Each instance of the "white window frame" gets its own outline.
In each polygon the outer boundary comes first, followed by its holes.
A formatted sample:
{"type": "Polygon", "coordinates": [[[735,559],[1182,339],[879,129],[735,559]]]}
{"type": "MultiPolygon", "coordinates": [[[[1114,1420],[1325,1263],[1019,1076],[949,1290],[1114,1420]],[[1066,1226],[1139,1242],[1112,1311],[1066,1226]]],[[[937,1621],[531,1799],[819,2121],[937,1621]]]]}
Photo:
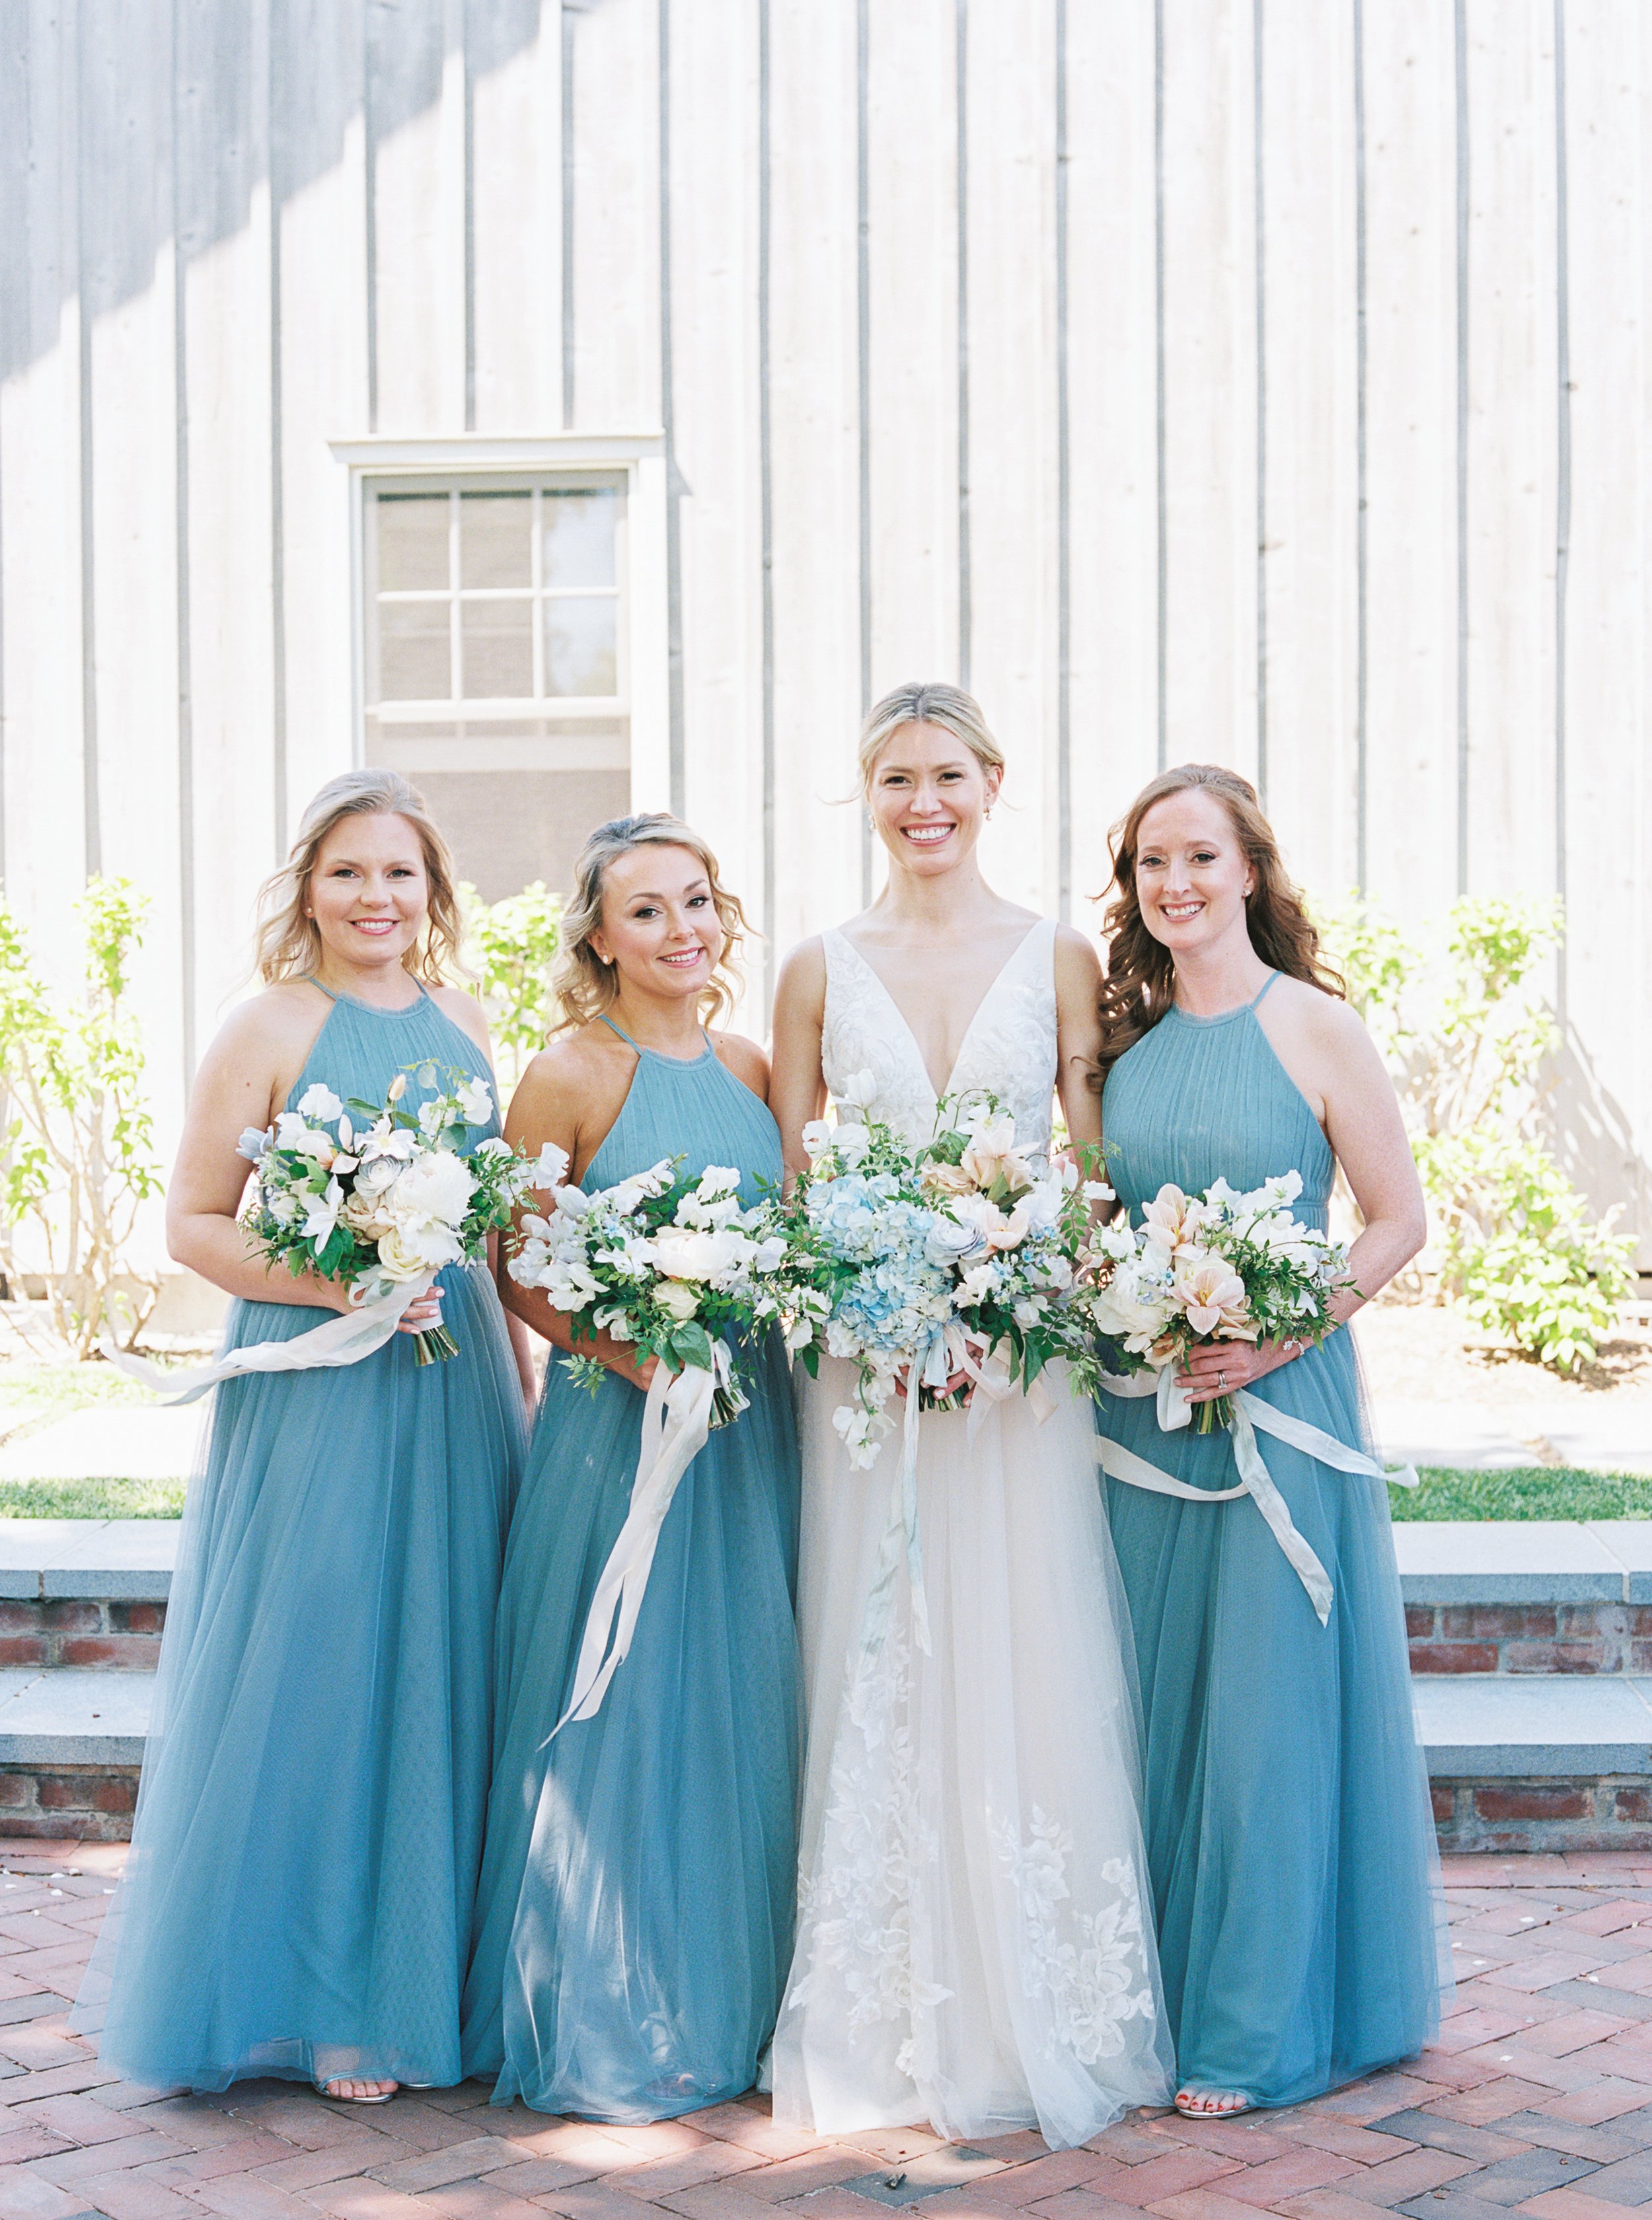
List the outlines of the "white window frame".
{"type": "MultiPolygon", "coordinates": [[[[663,433],[601,435],[576,433],[522,439],[471,436],[431,440],[382,437],[330,442],[332,453],[347,471],[348,528],[351,553],[353,758],[358,765],[365,762],[367,738],[366,677],[369,654],[366,538],[367,496],[379,480],[477,481],[476,490],[502,490],[502,481],[554,472],[625,478],[626,527],[621,543],[620,605],[625,613],[620,696],[498,705],[502,715],[583,720],[608,716],[627,719],[633,807],[659,807],[669,790],[670,740],[665,446],[663,433]]],[[[458,705],[443,704],[400,721],[452,720],[458,705]]]]}

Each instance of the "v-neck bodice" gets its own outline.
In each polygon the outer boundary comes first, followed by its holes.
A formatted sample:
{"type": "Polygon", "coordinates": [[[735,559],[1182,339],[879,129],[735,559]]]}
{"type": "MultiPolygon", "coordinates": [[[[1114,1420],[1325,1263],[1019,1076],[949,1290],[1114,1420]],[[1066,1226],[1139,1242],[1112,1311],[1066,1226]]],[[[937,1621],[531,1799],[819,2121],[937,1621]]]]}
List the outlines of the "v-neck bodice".
{"type": "MultiPolygon", "coordinates": [[[[1040,1152],[1049,1146],[1057,1060],[1057,1031],[1053,960],[1056,920],[1043,918],[1028,929],[984,995],[966,1029],[945,1092],[953,1096],[973,1091],[991,1092],[1013,1115],[1023,1144],[1040,1152]]],[[[827,982],[822,1035],[822,1066],[828,1090],[837,1095],[857,1074],[870,1071],[876,1092],[869,1113],[914,1140],[926,1139],[933,1131],[938,1097],[913,1029],[884,982],[846,936],[833,927],[822,935],[827,982]]]]}

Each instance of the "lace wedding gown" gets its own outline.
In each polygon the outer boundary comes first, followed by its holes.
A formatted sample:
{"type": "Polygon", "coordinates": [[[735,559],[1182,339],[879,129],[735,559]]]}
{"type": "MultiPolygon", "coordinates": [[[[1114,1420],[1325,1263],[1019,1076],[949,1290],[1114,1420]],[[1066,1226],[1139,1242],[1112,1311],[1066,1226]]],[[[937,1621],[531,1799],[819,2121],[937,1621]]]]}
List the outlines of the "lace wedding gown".
{"type": "MultiPolygon", "coordinates": [[[[852,1469],[832,1423],[854,1379],[848,1364],[823,1357],[818,1381],[801,1381],[802,1523],[799,1612],[808,1721],[796,1949],[771,2055],[776,2118],[825,2134],[927,2120],[952,2139],[1037,2125],[1051,2146],[1075,2146],[1131,2106],[1167,2103],[1174,2061],[1160,1986],[1138,1802],[1137,1729],[1127,1621],[1098,1488],[1090,1404],[1051,1377],[1056,1407],[1041,1425],[1018,1394],[979,1415],[929,1412],[922,1419],[917,1481],[931,1653],[916,1641],[904,1570],[887,1637],[870,1658],[862,1649],[867,1600],[901,1465],[898,1433],[870,1470],[852,1469]]],[[[948,1090],[990,1089],[1013,1113],[1024,1143],[1047,1150],[1057,1057],[1052,921],[1033,926],[986,994],[963,1040],[948,1090]]],[[[829,1088],[870,1070],[877,1091],[868,1113],[917,1138],[932,1132],[938,1101],[912,1031],[875,972],[840,933],[827,932],[823,1063],[829,1088]]]]}

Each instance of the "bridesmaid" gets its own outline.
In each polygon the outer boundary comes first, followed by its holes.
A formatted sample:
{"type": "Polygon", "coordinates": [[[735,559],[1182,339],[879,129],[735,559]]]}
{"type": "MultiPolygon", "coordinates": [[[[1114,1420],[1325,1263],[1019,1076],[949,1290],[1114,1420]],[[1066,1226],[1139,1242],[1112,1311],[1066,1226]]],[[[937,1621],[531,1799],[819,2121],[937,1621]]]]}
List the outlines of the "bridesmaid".
{"type": "MultiPolygon", "coordinates": [[[[102,2024],[101,2059],[140,2082],[217,2090],[248,2075],[311,2080],[329,2097],[382,2103],[402,2083],[449,2085],[459,2080],[458,2009],[487,1789],[492,1619],[532,1378],[524,1335],[518,1356],[486,1267],[449,1269],[386,1347],[350,1367],[242,1376],[218,1386],[203,1469],[189,1494],[127,1877],[76,2011],[81,2025],[102,2024]],[[422,1369],[406,1335],[445,1317],[459,1354],[422,1369]]],[[[342,1286],[267,1268],[236,1223],[250,1169],[236,1142],[321,1082],[339,1095],[379,1100],[398,1070],[433,1063],[441,1089],[452,1068],[493,1087],[486,1028],[475,1001],[440,982],[460,934],[448,850],[418,793],[395,772],[365,770],[334,778],[309,803],[287,864],[265,888],[259,951],[265,991],[236,1009],[202,1062],[167,1200],[170,1252],[234,1296],[225,1347],[299,1336],[346,1304],[342,1286]]]]}
{"type": "MultiPolygon", "coordinates": [[[[1437,2024],[1442,1989],[1437,1856],[1424,1764],[1414,1740],[1405,1632],[1385,1489],[1259,1434],[1266,1467],[1335,1588],[1326,1627],[1251,1499],[1202,1506],[1109,1480],[1106,1492],[1142,1671],[1148,1841],[1165,1989],[1179,2046],[1178,2111],[1197,2117],[1294,2104],[1419,2049],[1437,2024]]],[[[1339,1163],[1364,1220],[1336,1313],[1344,1323],[1417,1252],[1425,1234],[1422,1196],[1391,1082],[1361,1023],[1343,1001],[1250,785],[1231,770],[1188,764],[1151,780],[1115,831],[1107,972],[1101,996],[1103,1114],[1113,1184],[1135,1215],[1167,1180],[1194,1192],[1223,1175],[1242,1190],[1294,1169],[1304,1182],[1298,1212],[1321,1227],[1339,1163]]],[[[1186,1376],[1195,1403],[1244,1388],[1356,1449],[1367,1445],[1352,1341],[1339,1330],[1319,1345],[1228,1344],[1196,1351],[1186,1376]]],[[[1153,1402],[1103,1396],[1102,1432],[1178,1480],[1213,1491],[1237,1484],[1229,1435],[1160,1431],[1153,1402]]]]}
{"type": "MultiPolygon", "coordinates": [[[[507,1553],[500,1617],[495,1773],[463,2028],[465,2073],[497,2079],[493,2101],[628,2123],[672,2117],[746,2091],[773,2027],[789,1954],[795,1871],[799,1701],[794,1619],[799,1478],[786,1356],[774,1334],[745,1352],[750,1409],[712,1436],[686,1473],[665,1518],[632,1645],[595,1716],[551,1736],[564,1710],[591,1594],[627,1511],[652,1358],[639,1366],[623,1343],[581,1344],[608,1368],[594,1397],[552,1361],[507,1553]]],[[[564,1147],[581,1182],[594,1190],[676,1155],[692,1174],[714,1163],[739,1168],[744,1200],[782,1180],[781,1139],[767,1106],[767,1058],[750,1040],[702,1026],[727,1001],[725,969],[745,920],[703,840],[670,815],[651,814],[602,825],[586,843],[563,929],[561,1037],[529,1067],[508,1113],[508,1138],[564,1147]]],[[[507,1278],[507,1304],[560,1350],[571,1347],[567,1319],[507,1278]]]]}

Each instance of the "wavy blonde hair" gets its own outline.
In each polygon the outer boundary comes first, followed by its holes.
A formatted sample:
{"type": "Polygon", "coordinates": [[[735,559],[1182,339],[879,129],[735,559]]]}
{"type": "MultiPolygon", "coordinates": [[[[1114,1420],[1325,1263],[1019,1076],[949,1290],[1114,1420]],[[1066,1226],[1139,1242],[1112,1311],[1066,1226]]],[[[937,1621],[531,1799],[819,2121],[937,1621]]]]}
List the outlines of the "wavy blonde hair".
{"type": "Polygon", "coordinates": [[[402,775],[388,769],[363,768],[341,774],[329,782],[312,798],[303,812],[288,859],[259,889],[255,945],[255,968],[265,984],[314,975],[323,952],[320,930],[306,912],[311,879],[323,845],[334,828],[347,817],[380,813],[399,815],[412,824],[420,839],[429,886],[426,923],[402,960],[407,970],[426,985],[439,985],[464,970],[459,957],[463,931],[451,852],[421,795],[402,775]]]}
{"type": "Polygon", "coordinates": [[[867,714],[859,738],[857,762],[863,795],[869,789],[876,759],[893,734],[907,724],[929,724],[948,731],[968,749],[984,770],[1005,768],[1005,757],[975,697],[957,688],[937,682],[906,682],[882,697],[867,714]]]}
{"type": "Polygon", "coordinates": [[[558,955],[551,983],[560,1012],[552,1032],[570,1030],[602,1016],[615,1001],[620,992],[616,968],[598,957],[590,941],[601,925],[607,872],[619,857],[648,845],[684,848],[700,860],[725,937],[711,982],[700,997],[702,1021],[719,1018],[732,1008],[738,976],[738,951],[750,928],[740,900],[720,883],[718,861],[703,838],[672,814],[658,811],[616,819],[598,826],[588,837],[575,865],[574,889],[560,920],[558,955]]]}

